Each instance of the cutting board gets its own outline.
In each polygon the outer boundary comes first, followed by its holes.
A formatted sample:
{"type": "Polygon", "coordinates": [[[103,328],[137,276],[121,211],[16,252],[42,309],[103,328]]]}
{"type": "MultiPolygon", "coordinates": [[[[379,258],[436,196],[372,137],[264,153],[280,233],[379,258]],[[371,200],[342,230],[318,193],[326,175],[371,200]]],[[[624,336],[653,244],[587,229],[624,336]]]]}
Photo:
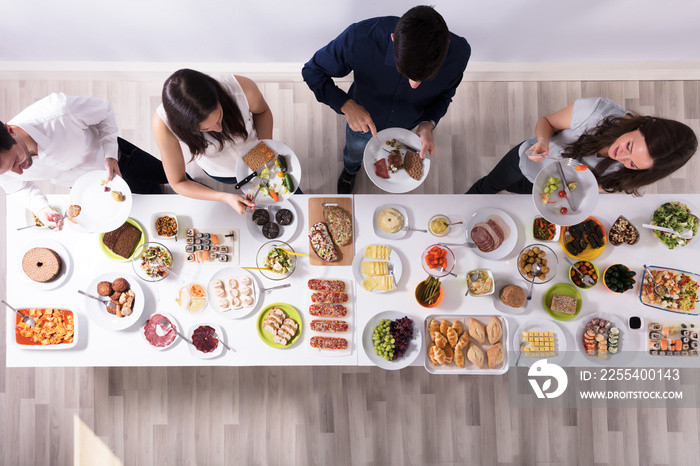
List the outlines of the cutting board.
{"type": "Polygon", "coordinates": [[[336,204],[343,209],[350,215],[353,227],[353,238],[347,245],[341,246],[335,245],[338,254],[339,260],[334,262],[325,262],[316,255],[309,241],[309,260],[311,265],[325,266],[348,265],[352,265],[353,260],[354,242],[354,219],[352,205],[352,198],[348,197],[315,197],[308,199],[308,208],[309,218],[308,231],[317,222],[325,222],[323,214],[323,204],[336,204]]]}

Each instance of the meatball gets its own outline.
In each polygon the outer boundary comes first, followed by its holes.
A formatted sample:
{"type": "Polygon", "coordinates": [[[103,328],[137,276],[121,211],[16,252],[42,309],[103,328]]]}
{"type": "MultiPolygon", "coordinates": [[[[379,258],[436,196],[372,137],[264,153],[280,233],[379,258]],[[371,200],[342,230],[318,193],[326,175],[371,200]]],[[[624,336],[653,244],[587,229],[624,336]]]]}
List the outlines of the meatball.
{"type": "Polygon", "coordinates": [[[130,286],[127,280],[123,278],[119,278],[115,279],[112,284],[112,287],[114,291],[120,292],[124,292],[129,290],[130,286]]]}
{"type": "Polygon", "coordinates": [[[100,296],[110,296],[113,292],[112,284],[108,281],[102,281],[98,283],[97,287],[97,291],[100,296]]]}

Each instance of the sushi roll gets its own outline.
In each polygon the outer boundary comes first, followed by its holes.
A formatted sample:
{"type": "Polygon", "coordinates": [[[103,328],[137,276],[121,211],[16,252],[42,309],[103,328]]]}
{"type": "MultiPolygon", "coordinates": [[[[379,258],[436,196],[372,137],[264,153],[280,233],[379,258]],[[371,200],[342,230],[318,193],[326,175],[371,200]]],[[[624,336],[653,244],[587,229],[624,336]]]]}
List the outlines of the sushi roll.
{"type": "Polygon", "coordinates": [[[688,337],[683,337],[682,336],[681,341],[683,344],[688,344],[690,340],[688,337]]]}
{"type": "Polygon", "coordinates": [[[683,337],[688,337],[691,332],[687,329],[681,329],[680,331],[680,335],[683,337]]]}
{"type": "Polygon", "coordinates": [[[225,254],[219,254],[218,256],[218,260],[221,262],[227,262],[228,260],[228,256],[225,254]]]}
{"type": "Polygon", "coordinates": [[[252,280],[250,276],[246,274],[239,276],[238,280],[241,284],[246,286],[250,286],[252,282],[252,280]]]}
{"type": "Polygon", "coordinates": [[[195,250],[194,245],[190,244],[188,244],[187,246],[186,244],[185,251],[187,253],[193,253],[195,250]]]}
{"type": "Polygon", "coordinates": [[[689,344],[683,344],[681,348],[682,351],[686,351],[686,352],[690,349],[689,344]]]}
{"type": "Polygon", "coordinates": [[[202,247],[203,250],[209,251],[210,249],[210,245],[206,244],[203,244],[202,247]]]}
{"type": "Polygon", "coordinates": [[[228,309],[230,306],[229,301],[226,299],[222,298],[217,300],[217,306],[222,310],[228,310],[228,309]]]}
{"type": "Polygon", "coordinates": [[[219,247],[219,251],[222,253],[228,253],[228,247],[223,245],[222,245],[220,246],[219,247]]]}
{"type": "Polygon", "coordinates": [[[192,237],[187,237],[186,239],[186,243],[189,244],[194,244],[195,239],[192,237]]]}
{"type": "Polygon", "coordinates": [[[195,234],[195,230],[191,228],[190,228],[186,230],[186,236],[189,237],[193,237],[195,234]]]}
{"type": "Polygon", "coordinates": [[[660,356],[664,356],[666,355],[666,351],[662,351],[664,350],[658,352],[659,357],[660,356]]]}
{"type": "Polygon", "coordinates": [[[189,262],[193,262],[195,261],[195,257],[194,254],[188,254],[186,257],[186,261],[189,262]]]}
{"type": "Polygon", "coordinates": [[[656,356],[658,355],[658,351],[656,350],[652,350],[649,352],[651,356],[656,356]]]}
{"type": "Polygon", "coordinates": [[[211,245],[210,251],[217,252],[219,252],[219,246],[217,245],[211,245]]]}
{"type": "Polygon", "coordinates": [[[211,252],[210,250],[210,257],[212,260],[216,260],[218,257],[218,253],[214,252],[211,252]]]}
{"type": "Polygon", "coordinates": [[[690,342],[689,345],[691,349],[696,349],[694,350],[700,349],[700,342],[694,340],[690,342]]]}
{"type": "Polygon", "coordinates": [[[209,233],[202,233],[202,237],[205,238],[210,238],[211,236],[211,234],[209,233]]]}
{"type": "Polygon", "coordinates": [[[249,296],[244,296],[240,298],[243,306],[245,307],[249,307],[253,305],[254,303],[255,302],[253,297],[249,296]]]}
{"type": "Polygon", "coordinates": [[[650,350],[659,350],[661,349],[661,345],[659,341],[650,341],[648,346],[650,350]]]}
{"type": "Polygon", "coordinates": [[[681,356],[685,356],[684,357],[689,355],[689,352],[686,350],[682,351],[681,352],[681,356]]]}
{"type": "Polygon", "coordinates": [[[203,238],[203,234],[201,233],[196,233],[195,236],[195,238],[199,239],[203,238]]]}
{"type": "MultiPolygon", "coordinates": [[[[679,351],[674,351],[672,355],[675,356],[680,356],[681,354],[681,352],[679,351]]],[[[671,355],[670,352],[669,355],[671,355]]]]}
{"type": "Polygon", "coordinates": [[[195,244],[195,251],[201,251],[202,249],[202,245],[200,244],[195,244]]]}
{"type": "Polygon", "coordinates": [[[696,341],[700,340],[700,332],[694,331],[696,332],[691,332],[689,335],[690,340],[696,341]]]}
{"type": "Polygon", "coordinates": [[[201,239],[195,239],[194,242],[195,245],[201,245],[202,242],[201,239]]]}
{"type": "Polygon", "coordinates": [[[692,356],[697,357],[699,353],[698,354],[698,350],[691,350],[690,352],[690,356],[692,356]]]}
{"type": "Polygon", "coordinates": [[[662,328],[661,324],[657,323],[650,323],[649,326],[648,325],[650,331],[660,331],[662,328]]]}
{"type": "Polygon", "coordinates": [[[649,334],[649,339],[652,341],[659,341],[661,338],[661,334],[657,331],[650,331],[649,334]]]}

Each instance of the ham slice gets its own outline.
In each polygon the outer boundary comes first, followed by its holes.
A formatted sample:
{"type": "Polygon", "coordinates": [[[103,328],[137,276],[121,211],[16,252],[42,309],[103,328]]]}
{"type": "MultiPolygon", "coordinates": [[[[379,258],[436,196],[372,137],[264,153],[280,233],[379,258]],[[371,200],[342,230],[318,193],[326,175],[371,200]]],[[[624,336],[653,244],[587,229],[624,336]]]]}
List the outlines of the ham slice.
{"type": "Polygon", "coordinates": [[[510,229],[500,216],[493,215],[488,217],[485,222],[476,223],[472,229],[470,234],[477,247],[483,252],[490,252],[495,250],[509,238],[510,234],[510,229]]]}
{"type": "Polygon", "coordinates": [[[388,169],[387,166],[386,159],[381,159],[377,160],[374,164],[375,173],[378,177],[386,179],[389,179],[388,169]]]}

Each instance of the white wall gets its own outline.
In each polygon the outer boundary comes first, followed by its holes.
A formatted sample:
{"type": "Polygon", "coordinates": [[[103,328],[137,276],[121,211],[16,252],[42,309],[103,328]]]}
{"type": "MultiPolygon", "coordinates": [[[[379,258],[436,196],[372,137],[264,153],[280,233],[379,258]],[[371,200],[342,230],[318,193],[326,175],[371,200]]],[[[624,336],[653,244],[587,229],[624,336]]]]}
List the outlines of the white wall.
{"type": "MultiPolygon", "coordinates": [[[[337,35],[348,24],[368,17],[393,14],[399,16],[419,1],[393,0],[20,0],[3,0],[3,22],[0,32],[0,61],[103,61],[126,62],[303,63],[320,47],[337,35]]],[[[467,38],[473,49],[473,62],[700,61],[700,0],[433,0],[435,7],[445,18],[451,30],[467,38]]]]}

